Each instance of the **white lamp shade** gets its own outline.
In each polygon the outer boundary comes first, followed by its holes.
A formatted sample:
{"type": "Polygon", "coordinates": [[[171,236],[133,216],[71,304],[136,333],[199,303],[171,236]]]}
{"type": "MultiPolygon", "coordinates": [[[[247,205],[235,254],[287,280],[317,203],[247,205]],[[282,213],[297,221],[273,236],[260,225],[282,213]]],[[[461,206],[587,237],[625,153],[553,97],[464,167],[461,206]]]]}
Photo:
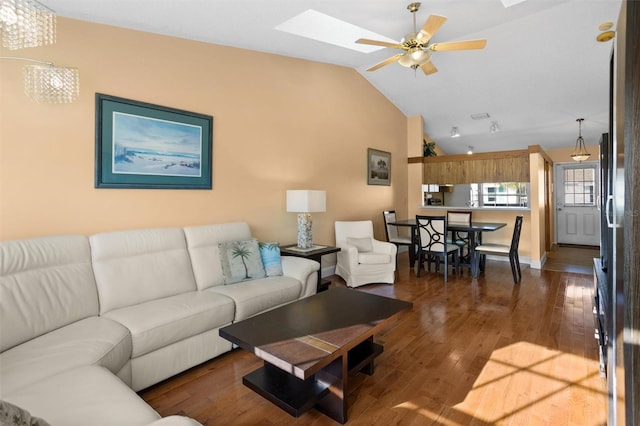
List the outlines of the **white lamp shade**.
{"type": "Polygon", "coordinates": [[[326,191],[316,190],[287,190],[286,195],[286,202],[287,212],[307,213],[318,212],[326,212],[326,191]]]}

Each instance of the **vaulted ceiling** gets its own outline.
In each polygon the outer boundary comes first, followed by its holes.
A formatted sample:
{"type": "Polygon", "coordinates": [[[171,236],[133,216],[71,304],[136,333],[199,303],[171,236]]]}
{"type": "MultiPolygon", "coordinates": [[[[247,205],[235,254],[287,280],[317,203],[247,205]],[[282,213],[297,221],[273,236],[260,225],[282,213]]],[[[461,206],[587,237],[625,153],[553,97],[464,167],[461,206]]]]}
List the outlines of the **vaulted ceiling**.
{"type": "Polygon", "coordinates": [[[622,0],[425,0],[416,14],[417,26],[421,27],[431,13],[449,18],[433,38],[433,43],[486,38],[486,48],[482,50],[433,52],[432,61],[439,71],[429,76],[394,63],[368,73],[367,68],[397,53],[394,49],[384,48],[371,53],[362,53],[351,48],[352,36],[341,36],[339,29],[328,23],[320,24],[316,31],[336,37],[347,37],[345,47],[275,29],[280,25],[304,12],[311,10],[376,33],[388,39],[399,41],[413,28],[412,14],[407,10],[408,0],[62,0],[44,0],[45,4],[62,16],[184,38],[351,67],[359,72],[407,116],[422,115],[426,132],[449,154],[464,153],[471,145],[476,152],[517,149],[537,144],[546,149],[574,146],[578,131],[577,118],[585,118],[582,132],[587,145],[595,145],[608,126],[609,64],[613,41],[596,42],[600,24],[608,21],[616,23],[622,0]],[[457,126],[462,136],[451,139],[450,129],[457,126]],[[475,120],[470,116],[487,112],[491,118],[475,120]],[[491,121],[497,121],[500,131],[491,133],[491,121]]]}

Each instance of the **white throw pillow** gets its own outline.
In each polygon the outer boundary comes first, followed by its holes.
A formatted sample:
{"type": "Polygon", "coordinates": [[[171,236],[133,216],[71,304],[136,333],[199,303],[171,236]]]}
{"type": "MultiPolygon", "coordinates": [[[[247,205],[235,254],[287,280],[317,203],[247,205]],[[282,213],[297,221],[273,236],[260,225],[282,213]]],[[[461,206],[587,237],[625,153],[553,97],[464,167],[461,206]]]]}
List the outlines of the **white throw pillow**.
{"type": "Polygon", "coordinates": [[[218,244],[220,260],[224,278],[226,284],[231,284],[243,281],[267,277],[266,273],[263,265],[257,240],[253,239],[249,240],[224,242],[218,244]]]}
{"type": "Polygon", "coordinates": [[[0,401],[0,425],[14,426],[49,426],[49,423],[40,418],[32,416],[30,414],[27,410],[5,401],[0,401]]]}
{"type": "Polygon", "coordinates": [[[369,252],[373,251],[372,237],[357,238],[348,236],[346,240],[347,244],[355,246],[358,252],[369,252]]]}

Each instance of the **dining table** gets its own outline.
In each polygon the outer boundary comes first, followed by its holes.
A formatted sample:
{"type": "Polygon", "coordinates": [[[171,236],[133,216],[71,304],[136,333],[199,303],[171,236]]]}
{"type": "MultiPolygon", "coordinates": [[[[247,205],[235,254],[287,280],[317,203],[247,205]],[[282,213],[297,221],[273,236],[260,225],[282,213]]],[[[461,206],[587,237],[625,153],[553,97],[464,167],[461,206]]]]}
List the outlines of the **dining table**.
{"type": "MultiPolygon", "coordinates": [[[[478,271],[476,265],[479,263],[475,261],[476,254],[475,247],[482,244],[482,232],[492,232],[507,226],[507,223],[493,222],[484,222],[472,221],[471,224],[454,222],[447,223],[447,232],[466,232],[469,236],[469,265],[473,279],[478,277],[478,271]]],[[[389,225],[394,225],[400,227],[410,227],[412,239],[414,243],[413,253],[418,253],[419,248],[417,226],[417,222],[415,218],[410,219],[405,219],[397,220],[393,222],[389,222],[389,225]]],[[[416,260],[419,256],[413,256],[416,260]]]]}

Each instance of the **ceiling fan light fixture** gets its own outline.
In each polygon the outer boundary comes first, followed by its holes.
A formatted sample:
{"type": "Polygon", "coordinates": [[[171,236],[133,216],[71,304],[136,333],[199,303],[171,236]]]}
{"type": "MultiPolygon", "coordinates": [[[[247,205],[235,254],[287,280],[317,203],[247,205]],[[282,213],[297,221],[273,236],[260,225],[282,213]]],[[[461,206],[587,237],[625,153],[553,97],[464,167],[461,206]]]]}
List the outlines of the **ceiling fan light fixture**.
{"type": "Polygon", "coordinates": [[[444,16],[431,14],[418,32],[416,22],[416,13],[421,5],[418,1],[408,5],[407,9],[411,12],[413,20],[413,32],[406,34],[400,43],[391,43],[383,41],[363,38],[357,39],[355,43],[399,49],[401,52],[367,69],[367,71],[374,71],[397,61],[401,66],[414,69],[422,68],[423,73],[428,76],[439,71],[430,61],[431,57],[431,51],[446,51],[483,49],[486,44],[486,39],[428,44],[434,35],[447,20],[444,16]]]}
{"type": "Polygon", "coordinates": [[[576,121],[577,121],[579,125],[579,135],[576,142],[573,154],[571,154],[572,160],[580,162],[585,161],[589,159],[590,155],[586,149],[583,138],[581,135],[581,126],[584,119],[579,117],[576,121]]]}
{"type": "Polygon", "coordinates": [[[410,50],[410,54],[414,63],[414,65],[416,65],[420,66],[429,61],[431,56],[431,53],[422,49],[416,48],[410,50]]]}
{"type": "Polygon", "coordinates": [[[401,66],[409,68],[410,67],[413,65],[413,60],[410,54],[408,53],[406,53],[402,55],[398,61],[398,62],[401,66]]]}

